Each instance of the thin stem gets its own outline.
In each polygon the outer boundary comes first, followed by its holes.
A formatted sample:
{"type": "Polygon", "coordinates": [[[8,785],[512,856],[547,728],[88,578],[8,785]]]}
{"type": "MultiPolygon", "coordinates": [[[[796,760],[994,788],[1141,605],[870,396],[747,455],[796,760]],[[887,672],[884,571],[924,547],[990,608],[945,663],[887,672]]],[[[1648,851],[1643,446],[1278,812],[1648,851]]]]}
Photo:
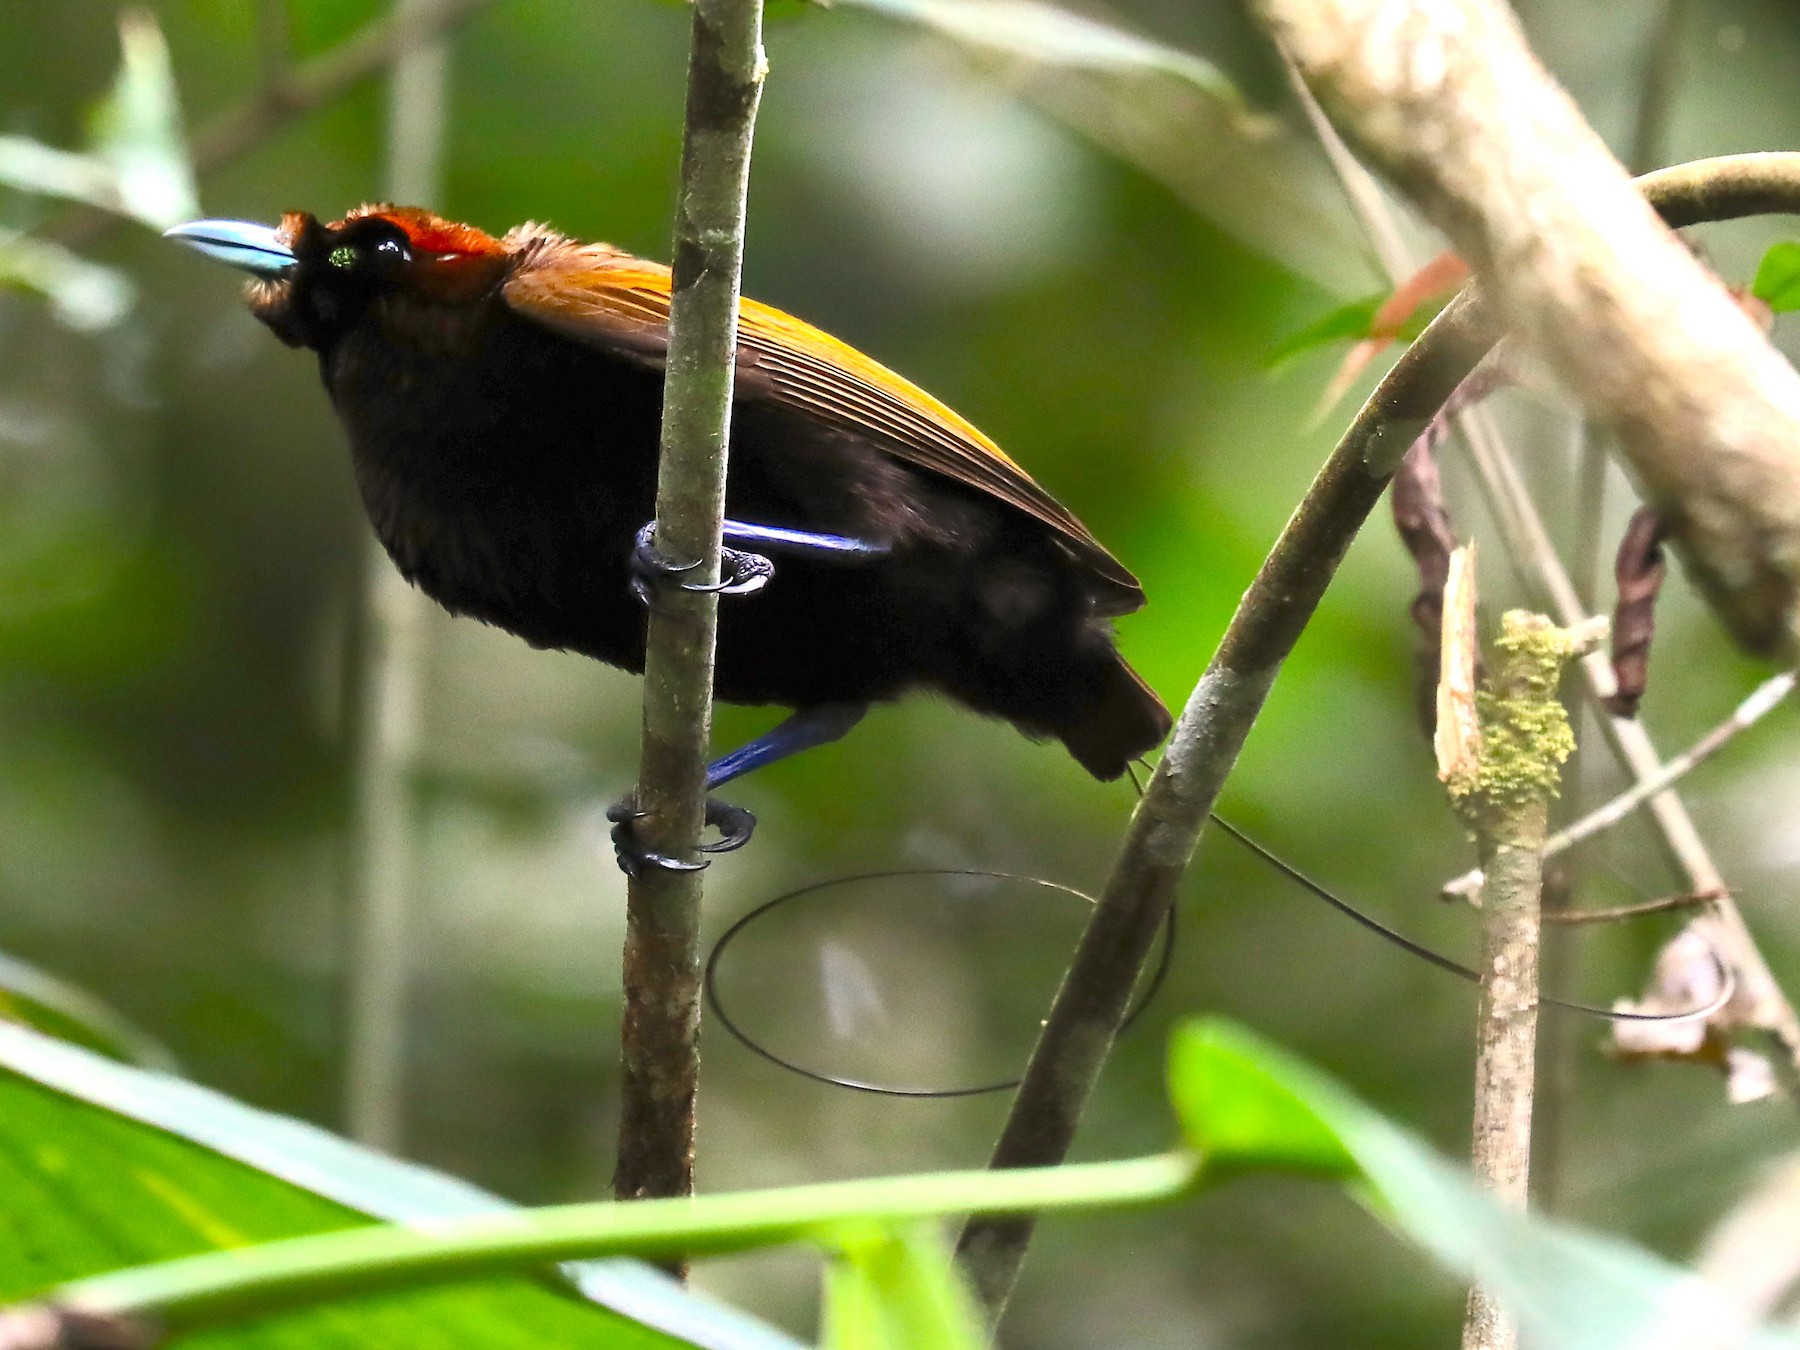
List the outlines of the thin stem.
{"type": "Polygon", "coordinates": [[[1664,158],[1668,124],[1676,90],[1680,63],[1680,43],[1689,0],[1664,0],[1651,34],[1644,63],[1628,161],[1634,173],[1642,174],[1658,167],[1664,158]]]}
{"type": "MultiPolygon", "coordinates": [[[[1597,640],[1604,630],[1577,635],[1557,628],[1541,616],[1516,611],[1506,614],[1490,689],[1481,701],[1479,729],[1466,723],[1461,737],[1439,735],[1439,766],[1459,813],[1474,832],[1488,878],[1482,890],[1483,950],[1474,1096],[1472,1165],[1481,1182],[1504,1204],[1523,1210],[1528,1200],[1536,1064],[1543,857],[1549,802],[1574,741],[1556,692],[1563,665],[1583,641],[1597,640]]],[[[1516,1324],[1483,1288],[1471,1290],[1462,1343],[1465,1350],[1513,1350],[1517,1343],[1516,1324]]],[[[1443,664],[1445,689],[1466,686],[1473,672],[1474,591],[1462,590],[1463,608],[1454,624],[1447,604],[1443,664]],[[1453,652],[1452,634],[1467,634],[1453,652]]]]}
{"type": "MultiPolygon", "coordinates": [[[[1482,832],[1478,841],[1489,878],[1482,892],[1484,922],[1481,995],[1477,1021],[1476,1086],[1474,1096],[1472,1166],[1478,1178],[1504,1202],[1518,1209],[1526,1206],[1529,1184],[1538,1004],[1538,968],[1542,874],[1541,850],[1546,828],[1547,802],[1540,796],[1521,806],[1500,828],[1482,832]]],[[[1485,1290],[1471,1289],[1462,1343],[1465,1350],[1509,1350],[1517,1344],[1517,1327],[1485,1290]]]]}
{"type": "MultiPolygon", "coordinates": [[[[761,39],[762,0],[697,0],[693,22],[679,201],[674,233],[672,296],[656,514],[656,547],[669,558],[700,561],[688,577],[704,585],[718,580],[750,149],[765,68],[761,39]]],[[[623,1080],[616,1193],[621,1199],[689,1194],[692,1188],[700,1023],[700,874],[650,868],[629,883],[624,959],[623,1080]]],[[[646,653],[641,771],[636,796],[638,837],[646,847],[667,856],[696,861],[704,808],[704,770],[709,744],[718,598],[667,587],[651,608],[646,653]]]]}
{"type": "Polygon", "coordinates": [[[375,1290],[537,1268],[560,1262],[626,1255],[724,1254],[791,1241],[833,1246],[837,1224],[853,1219],[859,1228],[956,1214],[1070,1210],[1161,1203],[1185,1194],[1201,1175],[1198,1156],[1179,1152],[1145,1158],[1003,1174],[980,1171],[841,1182],[703,1198],[571,1205],[436,1224],[430,1230],[381,1226],[294,1239],[104,1275],[63,1286],[41,1304],[0,1315],[0,1346],[7,1350],[47,1350],[54,1342],[7,1334],[12,1329],[55,1328],[64,1312],[176,1335],[315,1302],[340,1299],[375,1290]]]}
{"type": "MultiPolygon", "coordinates": [[[[1082,1111],[1118,1030],[1134,984],[1221,787],[1276,676],[1315,608],[1349,544],[1383,491],[1408,446],[1477,362],[1492,333],[1472,296],[1453,302],[1390,370],[1321,470],[1258,572],[1174,729],[1168,749],[1152,775],[1034,1050],[990,1165],[999,1168],[1047,1166],[1065,1157],[1082,1111]]],[[[1031,1237],[1032,1221],[1023,1219],[977,1221],[966,1227],[959,1247],[969,1275],[992,1319],[1003,1310],[1031,1237]]]]}
{"type": "Polygon", "coordinates": [[[1657,914],[1689,909],[1702,905],[1714,903],[1723,898],[1721,892],[1705,893],[1686,893],[1635,904],[1595,909],[1563,909],[1554,913],[1546,911],[1544,918],[1546,923],[1568,926],[1626,921],[1657,914]]]}
{"type": "MultiPolygon", "coordinates": [[[[403,580],[374,539],[366,544],[358,641],[353,643],[355,707],[351,720],[356,783],[352,837],[351,935],[349,944],[345,1115],[350,1136],[373,1147],[396,1153],[402,1143],[408,969],[410,954],[409,912],[414,870],[415,802],[411,784],[416,759],[427,613],[424,598],[403,580]]],[[[447,114],[448,50],[442,41],[402,48],[394,63],[390,84],[387,158],[389,199],[400,203],[433,206],[441,196],[444,128],[447,114]]],[[[395,0],[393,21],[396,27],[437,31],[433,21],[448,0],[395,0]]]]}
{"type": "MultiPolygon", "coordinates": [[[[993,1167],[1040,1167],[1062,1161],[1118,1030],[1129,996],[1211,808],[1279,669],[1316,607],[1348,545],[1410,446],[1498,336],[1498,327],[1471,291],[1453,301],[1387,373],[1315,479],[1265,561],[1177,723],[1167,750],[1132,818],[1106,884],[1059,989],[992,1157],[993,1167]]],[[[1643,183],[1647,197],[1676,224],[1730,218],[1765,210],[1800,211],[1800,153],[1711,160],[1650,176],[1643,183]]],[[[958,1251],[991,1320],[1003,1312],[1032,1236],[1030,1220],[972,1222],[963,1233],[958,1251]]]]}

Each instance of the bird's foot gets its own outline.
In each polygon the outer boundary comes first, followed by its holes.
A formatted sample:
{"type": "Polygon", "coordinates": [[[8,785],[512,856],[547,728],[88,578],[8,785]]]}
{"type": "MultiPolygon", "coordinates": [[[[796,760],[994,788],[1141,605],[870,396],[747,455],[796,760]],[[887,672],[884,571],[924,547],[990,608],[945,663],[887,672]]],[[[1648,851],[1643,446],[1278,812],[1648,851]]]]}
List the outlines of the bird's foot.
{"type": "Polygon", "coordinates": [[[726,548],[721,549],[721,578],[716,584],[685,582],[684,577],[699,566],[699,562],[675,563],[654,546],[656,524],[652,520],[638,531],[628,564],[631,589],[642,603],[649,606],[659,588],[670,587],[692,593],[716,593],[722,595],[745,595],[761,590],[775,573],[771,559],[759,554],[726,548]]]}
{"type": "MultiPolygon", "coordinates": [[[[637,837],[635,824],[645,816],[632,798],[628,797],[609,808],[605,816],[613,823],[611,837],[619,867],[626,875],[634,878],[653,868],[671,872],[689,872],[702,870],[710,864],[706,859],[690,862],[648,849],[637,837]]],[[[714,854],[735,851],[749,842],[755,829],[756,817],[746,809],[709,797],[705,805],[705,824],[719,831],[718,841],[700,846],[701,853],[714,854]]]]}

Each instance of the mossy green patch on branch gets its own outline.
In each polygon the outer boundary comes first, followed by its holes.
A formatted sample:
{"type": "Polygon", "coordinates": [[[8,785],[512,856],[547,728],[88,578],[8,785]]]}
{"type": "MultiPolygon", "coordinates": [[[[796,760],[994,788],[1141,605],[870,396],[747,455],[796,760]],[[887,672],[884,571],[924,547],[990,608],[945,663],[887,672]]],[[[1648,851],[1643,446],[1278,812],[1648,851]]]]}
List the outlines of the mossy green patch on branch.
{"type": "Polygon", "coordinates": [[[1503,618],[1503,632],[1495,645],[1498,657],[1491,687],[1478,692],[1476,701],[1482,740],[1477,771],[1450,783],[1451,795],[1461,809],[1508,813],[1535,799],[1557,796],[1562,767],[1574,749],[1574,734],[1557,690],[1564,665],[1585,648],[1585,640],[1540,615],[1510,610],[1503,618]]]}

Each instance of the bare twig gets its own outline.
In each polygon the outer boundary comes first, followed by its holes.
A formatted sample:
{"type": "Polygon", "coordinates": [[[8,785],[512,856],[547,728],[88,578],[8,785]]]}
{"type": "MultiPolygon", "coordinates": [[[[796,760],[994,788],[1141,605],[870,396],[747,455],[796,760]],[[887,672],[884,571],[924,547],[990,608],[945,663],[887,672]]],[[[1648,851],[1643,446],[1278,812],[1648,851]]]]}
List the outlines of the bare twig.
{"type": "MultiPolygon", "coordinates": [[[[415,802],[410,779],[416,760],[426,616],[425,600],[401,578],[379,544],[371,539],[366,547],[358,640],[352,643],[355,712],[351,719],[356,785],[353,828],[352,932],[349,946],[345,1110],[348,1132],[362,1143],[397,1152],[402,1141],[406,997],[410,954],[409,916],[414,867],[415,802]]],[[[443,129],[447,111],[448,50],[441,42],[406,46],[394,62],[389,99],[388,172],[390,198],[407,204],[434,205],[441,193],[443,129]]],[[[437,31],[430,21],[447,0],[396,0],[392,22],[437,31]]]]}
{"type": "MultiPolygon", "coordinates": [[[[998,1167],[1048,1166],[1063,1160],[1123,1016],[1125,1005],[1210,809],[1279,668],[1313,612],[1341,556],[1410,445],[1498,336],[1498,325],[1471,293],[1455,299],[1389,371],[1313,483],[1244,597],[1215,655],[1183,710],[1166,753],[1135,812],[1104,889],[1047,1018],[991,1162],[998,1167]]],[[[1644,184],[1658,208],[1683,223],[1800,208],[1800,154],[1712,160],[1654,176],[1644,184]]],[[[973,1222],[964,1232],[959,1251],[991,1318],[1002,1313],[1030,1241],[1032,1223],[1022,1220],[973,1222]]],[[[1727,960],[1760,959],[1746,933],[1739,947],[1721,946],[1727,960]]]]}
{"type": "MultiPolygon", "coordinates": [[[[1692,746],[1637,782],[1633,786],[1554,835],[1546,842],[1545,855],[1548,859],[1618,823],[1662,793],[1771,711],[1791,693],[1797,680],[1794,672],[1785,672],[1763,683],[1739,704],[1730,716],[1697,740],[1692,746]]],[[[1477,891],[1483,882],[1480,870],[1476,868],[1446,883],[1441,892],[1447,898],[1466,897],[1477,891]]],[[[1722,893],[1722,888],[1708,888],[1708,893],[1722,893]]]]}
{"type": "Polygon", "coordinates": [[[1663,897],[1649,901],[1630,905],[1591,909],[1562,909],[1553,913],[1545,910],[1544,923],[1566,926],[1622,922],[1659,914],[1689,909],[1702,905],[1714,903],[1725,897],[1723,892],[1696,892],[1663,897]]]}
{"type": "MultiPolygon", "coordinates": [[[[689,576],[705,586],[718,580],[750,150],[764,74],[761,0],[697,0],[693,18],[680,188],[674,234],[672,296],[656,510],[658,550],[671,558],[700,560],[689,576]]],[[[699,1067],[700,970],[698,937],[701,897],[699,874],[648,868],[630,881],[624,956],[623,1079],[616,1194],[623,1199],[689,1194],[692,1189],[695,1102],[699,1067]]],[[[637,832],[644,845],[666,856],[695,860],[703,821],[705,764],[709,745],[718,596],[668,587],[652,605],[647,642],[637,832]]]]}
{"type": "Polygon", "coordinates": [[[1327,107],[1397,185],[1448,235],[1494,297],[1497,310],[1549,363],[1594,414],[1612,427],[1695,580],[1742,645],[1761,654],[1800,652],[1800,377],[1692,255],[1655,217],[1622,169],[1527,50],[1511,11],[1495,0],[1258,0],[1256,6],[1327,107]]]}
{"type": "MultiPolygon", "coordinates": [[[[1491,686],[1479,700],[1479,726],[1459,718],[1439,728],[1439,772],[1459,813],[1474,832],[1487,876],[1482,892],[1483,953],[1474,1104],[1473,1163],[1476,1174],[1504,1203],[1523,1209],[1528,1196],[1538,1000],[1538,968],[1543,851],[1550,799],[1557,791],[1562,764],[1573,750],[1574,738],[1556,692],[1563,666],[1579,647],[1600,633],[1573,635],[1540,616],[1515,611],[1506,615],[1491,686]]],[[[1447,595],[1441,708],[1462,706],[1473,670],[1474,588],[1471,580],[1447,595]]],[[[1510,1350],[1517,1342],[1516,1326],[1484,1289],[1471,1290],[1463,1337],[1464,1350],[1510,1350]]],[[[1471,561],[1452,573],[1473,571],[1471,561]]]]}
{"type": "Polygon", "coordinates": [[[1642,74],[1628,162],[1634,173],[1642,174],[1658,167],[1664,158],[1664,147],[1680,62],[1680,40],[1690,0],[1664,0],[1649,37],[1642,74]]]}

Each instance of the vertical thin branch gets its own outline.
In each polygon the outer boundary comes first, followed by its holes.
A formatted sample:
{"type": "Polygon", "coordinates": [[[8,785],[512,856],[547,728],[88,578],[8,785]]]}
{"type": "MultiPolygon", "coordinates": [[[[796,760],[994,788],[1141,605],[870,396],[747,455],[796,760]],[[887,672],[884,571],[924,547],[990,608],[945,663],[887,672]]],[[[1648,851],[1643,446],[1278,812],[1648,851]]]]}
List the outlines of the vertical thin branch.
{"type": "MultiPolygon", "coordinates": [[[[377,542],[369,540],[363,566],[361,642],[355,645],[356,716],[352,719],[356,781],[353,830],[352,933],[348,957],[349,997],[345,1108],[349,1134],[370,1146],[397,1152],[402,1139],[406,998],[410,953],[409,912],[414,873],[415,804],[411,784],[416,755],[426,610],[424,599],[401,578],[377,542]]],[[[438,42],[409,47],[396,59],[391,76],[388,135],[388,194],[395,202],[434,206],[440,197],[448,73],[448,48],[438,42]]],[[[395,0],[395,23],[429,23],[443,0],[395,0]]]]}
{"type": "MultiPolygon", "coordinates": [[[[1546,827],[1546,803],[1540,797],[1506,820],[1504,828],[1480,833],[1480,852],[1488,879],[1483,891],[1482,985],[1477,1022],[1477,1059],[1474,1097],[1472,1167],[1479,1179],[1508,1205],[1525,1208],[1529,1186],[1538,1004],[1542,874],[1541,847],[1546,827]]],[[[1486,1292],[1477,1286],[1470,1293],[1462,1340],[1464,1350],[1510,1350],[1517,1342],[1516,1326],[1486,1292]]]]}
{"type": "MultiPolygon", "coordinates": [[[[1540,616],[1517,612],[1506,614],[1490,689],[1477,697],[1472,692],[1475,663],[1472,552],[1464,550],[1452,561],[1452,579],[1468,583],[1447,590],[1438,735],[1439,771],[1459,812],[1474,832],[1485,872],[1481,911],[1484,929],[1473,1126],[1473,1166],[1479,1178],[1507,1205],[1524,1208],[1529,1186],[1536,1047],[1543,857],[1550,797],[1556,793],[1562,764],[1573,749],[1573,736],[1556,692],[1563,666],[1579,644],[1598,639],[1603,628],[1572,635],[1540,616]],[[1444,718],[1441,714],[1457,709],[1466,716],[1444,718]]],[[[1508,1315],[1479,1287],[1471,1292],[1463,1339],[1464,1350],[1513,1350],[1518,1334],[1508,1315]]]]}
{"type": "MultiPolygon", "coordinates": [[[[1573,422],[1574,519],[1569,541],[1572,577],[1582,610],[1594,614],[1604,609],[1600,594],[1610,465],[1603,429],[1578,412],[1573,422]]],[[[1661,0],[1642,65],[1626,162],[1637,175],[1662,164],[1679,68],[1679,41],[1689,0],[1661,0]]],[[[1575,1082],[1582,1043],[1571,1019],[1551,1019],[1544,1029],[1541,1045],[1543,1065],[1537,1137],[1538,1161],[1534,1185],[1541,1206],[1554,1212],[1560,1193],[1568,1123],[1568,1103],[1575,1082]]],[[[1546,936],[1542,952],[1543,986],[1552,996],[1565,993],[1575,959],[1573,934],[1554,928],[1546,936]]],[[[1577,758],[1570,775],[1569,810],[1579,816],[1588,804],[1583,758],[1592,755],[1592,735],[1608,711],[1585,701],[1580,711],[1577,758]]],[[[1560,870],[1558,884],[1545,890],[1546,911],[1557,911],[1576,903],[1586,868],[1586,850],[1574,853],[1560,870]]]]}
{"type": "MultiPolygon", "coordinates": [[[[761,38],[762,0],[697,0],[693,21],[680,187],[674,232],[672,298],[656,510],[658,550],[671,558],[700,561],[689,577],[706,585],[718,580],[750,151],[765,67],[761,38]]],[[[700,970],[699,965],[700,875],[649,868],[630,882],[624,955],[623,1086],[615,1193],[622,1199],[691,1194],[699,1062],[700,970]]],[[[697,860],[704,808],[704,771],[709,741],[718,596],[666,588],[651,608],[647,644],[637,832],[644,845],[666,856],[697,860]]]]}

